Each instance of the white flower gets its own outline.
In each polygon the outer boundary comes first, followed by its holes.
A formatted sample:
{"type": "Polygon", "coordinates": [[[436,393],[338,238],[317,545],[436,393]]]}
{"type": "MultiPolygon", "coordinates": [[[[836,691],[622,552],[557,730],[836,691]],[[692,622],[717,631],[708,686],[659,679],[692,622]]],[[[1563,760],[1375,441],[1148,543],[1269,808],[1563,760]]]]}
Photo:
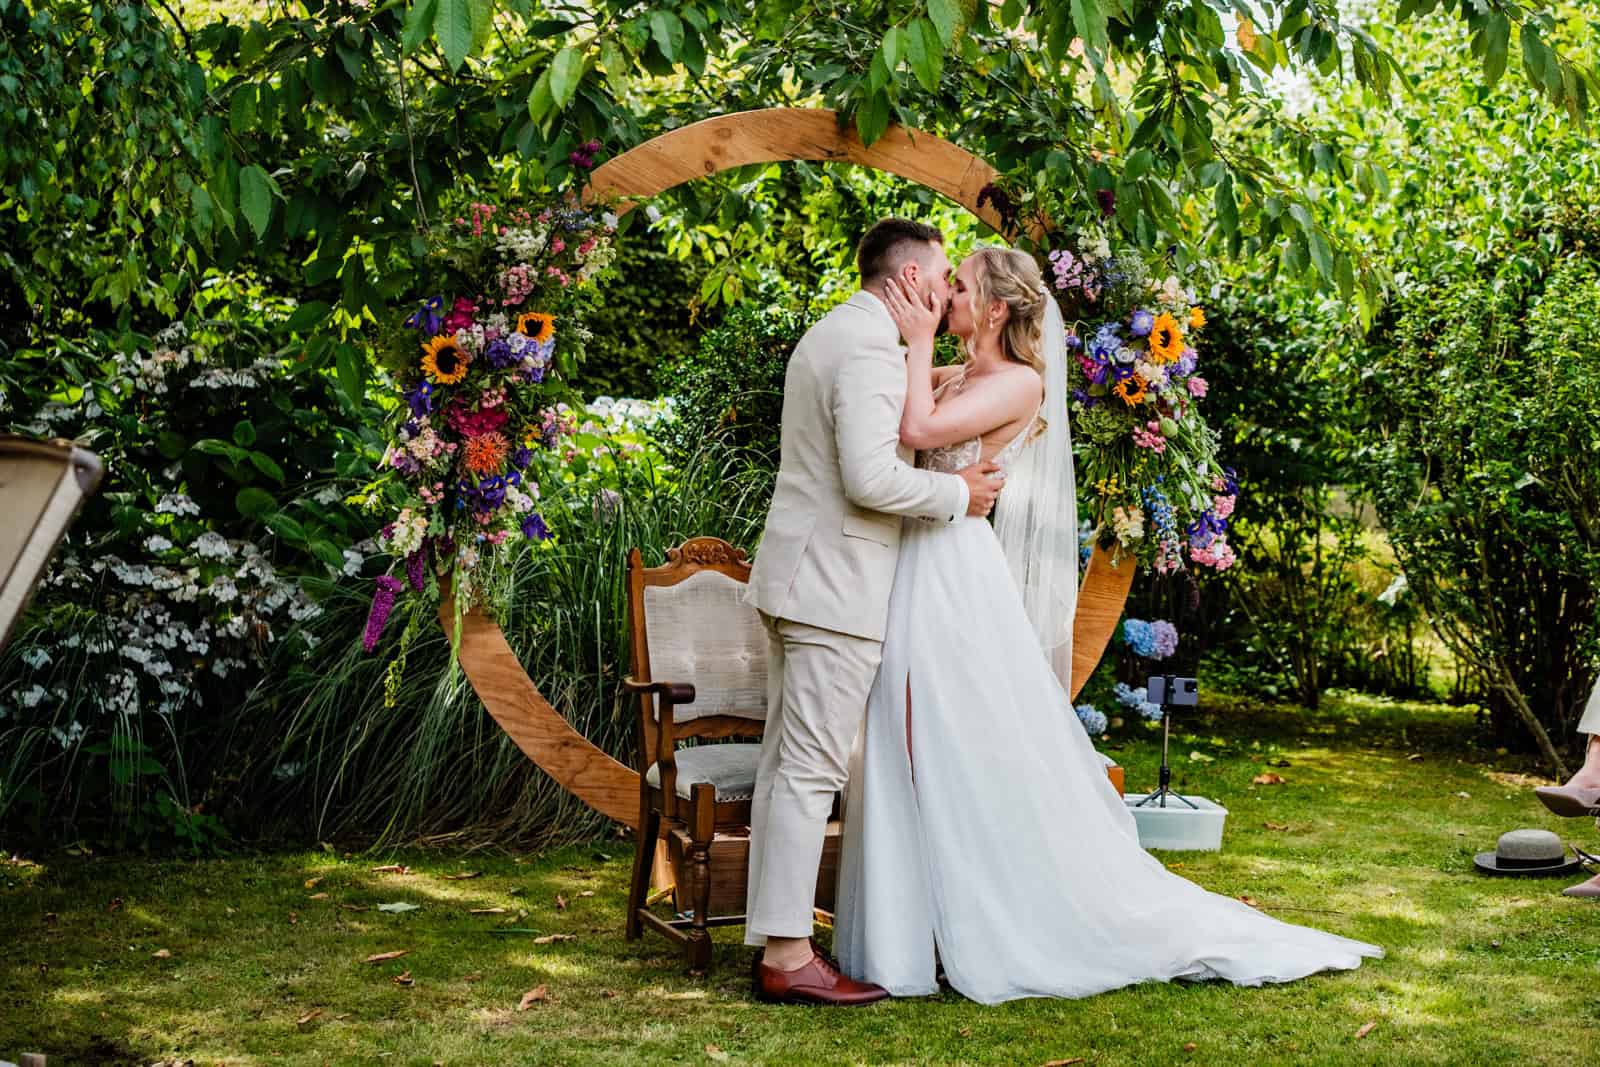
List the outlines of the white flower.
{"type": "Polygon", "coordinates": [[[37,670],[51,663],[51,658],[47,650],[40,646],[36,646],[24,652],[22,658],[27,667],[37,670]]]}
{"type": "Polygon", "coordinates": [[[36,684],[20,694],[18,698],[22,706],[26,708],[37,707],[48,694],[42,685],[36,684]]]}
{"type": "Polygon", "coordinates": [[[277,781],[287,781],[300,775],[303,771],[304,767],[303,763],[296,761],[276,765],[272,771],[272,777],[277,781]]]}
{"type": "Polygon", "coordinates": [[[341,499],[342,493],[338,487],[330,485],[318,491],[313,498],[316,503],[326,506],[334,503],[341,499]]]}
{"type": "Polygon", "coordinates": [[[602,214],[602,222],[608,229],[615,230],[619,223],[619,217],[613,212],[607,211],[602,214]]]}
{"type": "Polygon", "coordinates": [[[361,553],[347,549],[343,551],[344,565],[341,572],[348,577],[352,577],[358,574],[364,562],[364,558],[361,553]]]}
{"type": "Polygon", "coordinates": [[[81,723],[74,720],[65,731],[59,728],[52,728],[51,735],[64,749],[78,743],[84,735],[85,729],[81,723]]]}
{"type": "Polygon", "coordinates": [[[201,513],[198,505],[187,495],[180,493],[170,493],[162,496],[158,502],[155,509],[157,513],[168,513],[181,516],[186,515],[197,516],[201,513]]]}
{"type": "Polygon", "coordinates": [[[221,603],[228,603],[238,598],[239,591],[229,576],[219,575],[210,584],[207,591],[214,599],[221,603]]]}
{"type": "Polygon", "coordinates": [[[661,217],[661,211],[653,204],[646,204],[645,211],[647,217],[651,223],[657,222],[661,217]]]}
{"type": "Polygon", "coordinates": [[[146,539],[145,546],[146,550],[152,553],[156,553],[163,552],[173,547],[173,543],[165,537],[159,534],[155,534],[146,539]]]}
{"type": "Polygon", "coordinates": [[[198,538],[191,547],[198,554],[203,558],[209,558],[223,560],[231,559],[235,553],[233,548],[223,536],[213,531],[207,531],[198,538]]]}

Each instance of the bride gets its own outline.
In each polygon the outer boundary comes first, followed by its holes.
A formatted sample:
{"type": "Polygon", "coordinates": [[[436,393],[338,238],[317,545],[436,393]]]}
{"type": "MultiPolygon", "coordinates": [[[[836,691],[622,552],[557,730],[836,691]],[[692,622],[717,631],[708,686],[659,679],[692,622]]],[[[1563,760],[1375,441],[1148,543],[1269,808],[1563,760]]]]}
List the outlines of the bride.
{"type": "Polygon", "coordinates": [[[1069,704],[1070,642],[1078,566],[1076,510],[1067,419],[1065,328],[1032,256],[1005,248],[982,248],[963,261],[955,276],[947,323],[969,354],[961,368],[933,368],[934,336],[944,309],[911,300],[891,282],[885,301],[907,344],[908,393],[900,433],[924,467],[953,472],[981,458],[1000,463],[1007,475],[993,524],[971,518],[946,526],[905,522],[883,649],[847,798],[834,947],[845,973],[903,996],[935,993],[939,962],[954,989],[983,1004],[1030,996],[1081,997],[1147,980],[1221,978],[1244,986],[1293,980],[1322,970],[1354,968],[1383,951],[1375,946],[1280,921],[1172,874],[1139,846],[1135,825],[1069,704]]]}

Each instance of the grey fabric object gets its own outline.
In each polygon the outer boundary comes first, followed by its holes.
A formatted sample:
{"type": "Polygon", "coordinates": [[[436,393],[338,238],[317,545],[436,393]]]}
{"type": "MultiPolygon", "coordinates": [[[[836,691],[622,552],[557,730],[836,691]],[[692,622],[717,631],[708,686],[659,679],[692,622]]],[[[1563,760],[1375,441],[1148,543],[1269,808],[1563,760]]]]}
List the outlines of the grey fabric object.
{"type": "MultiPolygon", "coordinates": [[[[675,791],[680,798],[690,799],[692,786],[703,781],[713,785],[717,802],[749,800],[753,796],[757,766],[761,749],[759,744],[731,743],[703,745],[678,750],[675,757],[677,768],[675,791]]],[[[652,764],[645,777],[651,787],[660,788],[660,764],[652,764]]]]}

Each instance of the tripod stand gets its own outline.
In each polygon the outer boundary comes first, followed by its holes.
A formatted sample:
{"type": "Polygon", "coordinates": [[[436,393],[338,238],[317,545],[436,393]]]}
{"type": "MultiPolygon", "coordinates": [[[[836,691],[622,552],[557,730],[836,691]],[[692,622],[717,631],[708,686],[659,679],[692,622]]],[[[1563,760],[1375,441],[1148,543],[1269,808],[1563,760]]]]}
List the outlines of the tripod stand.
{"type": "Polygon", "coordinates": [[[1157,801],[1157,806],[1164,809],[1167,805],[1166,801],[1169,796],[1183,803],[1193,810],[1199,810],[1198,806],[1170,788],[1171,772],[1168,756],[1170,736],[1171,702],[1175,694],[1175,675],[1165,675],[1164,680],[1161,707],[1163,718],[1163,740],[1158,789],[1138,801],[1134,806],[1142,807],[1153,801],[1157,801]]]}

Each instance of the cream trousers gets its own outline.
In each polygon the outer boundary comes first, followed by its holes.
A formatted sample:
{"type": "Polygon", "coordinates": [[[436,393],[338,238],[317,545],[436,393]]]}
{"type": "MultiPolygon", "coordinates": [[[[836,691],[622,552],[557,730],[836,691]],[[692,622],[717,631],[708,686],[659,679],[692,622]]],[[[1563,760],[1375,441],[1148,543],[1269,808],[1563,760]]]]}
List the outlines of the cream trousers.
{"type": "Polygon", "coordinates": [[[882,642],[762,615],[769,637],[768,711],[752,806],[745,944],[763,946],[767,937],[806,937],[812,934],[816,886],[828,817],[836,795],[846,786],[851,751],[863,722],[867,700],[881,659],[882,642]]]}
{"type": "Polygon", "coordinates": [[[1577,728],[1577,732],[1591,735],[1600,734],[1600,679],[1597,679],[1577,728]]]}

